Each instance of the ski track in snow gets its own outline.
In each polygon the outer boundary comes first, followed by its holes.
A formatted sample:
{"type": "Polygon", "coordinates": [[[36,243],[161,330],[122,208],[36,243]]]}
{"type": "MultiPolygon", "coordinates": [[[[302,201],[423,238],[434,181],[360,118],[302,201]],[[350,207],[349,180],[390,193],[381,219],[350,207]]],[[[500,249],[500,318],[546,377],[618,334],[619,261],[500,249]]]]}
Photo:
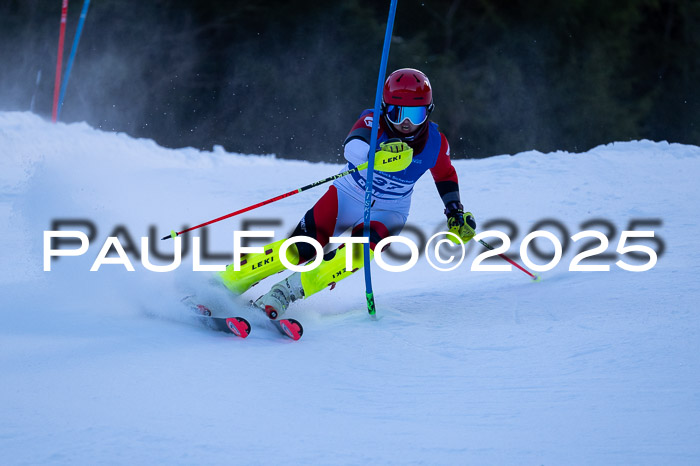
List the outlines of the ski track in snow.
{"type": "MultiPolygon", "coordinates": [[[[236,301],[211,284],[211,273],[193,272],[190,255],[175,273],[152,274],[134,259],[135,273],[116,265],[104,265],[96,274],[88,271],[108,235],[122,224],[137,242],[155,225],[157,239],[172,228],[199,223],[336,173],[341,166],[192,149],[168,150],[146,140],[95,130],[84,124],[50,124],[29,113],[0,113],[0,205],[2,325],[0,329],[0,447],[4,464],[154,463],[183,464],[361,464],[699,464],[700,350],[698,222],[700,147],[645,141],[607,144],[581,154],[528,152],[479,160],[456,160],[463,202],[481,224],[495,218],[509,218],[521,229],[509,252],[516,255],[522,238],[539,219],[559,219],[573,236],[589,219],[607,219],[618,228],[607,252],[612,252],[631,218],[662,219],[654,231],[665,243],[666,251],[652,270],[638,274],[621,270],[610,260],[611,272],[568,272],[568,264],[581,247],[572,243],[559,265],[533,284],[522,272],[470,272],[469,267],[479,248],[471,246],[466,261],[455,272],[438,273],[422,258],[411,271],[394,275],[372,266],[379,320],[367,318],[362,273],[289,309],[288,315],[304,323],[305,336],[296,343],[260,326],[243,303],[260,295],[283,274],[266,280],[236,301]],[[54,219],[89,219],[97,226],[97,238],[84,256],[54,259],[51,272],[43,272],[43,233],[54,219]],[[250,316],[254,331],[246,341],[202,328],[177,301],[193,292],[220,311],[250,316]]],[[[322,187],[251,212],[246,219],[281,219],[274,239],[283,238],[326,188],[322,187]]],[[[441,203],[428,174],[417,184],[409,221],[431,232],[444,221],[441,203]]],[[[242,219],[231,219],[209,228],[210,251],[231,253],[231,230],[240,229],[242,219]]],[[[155,245],[164,253],[172,243],[155,245]]]]}

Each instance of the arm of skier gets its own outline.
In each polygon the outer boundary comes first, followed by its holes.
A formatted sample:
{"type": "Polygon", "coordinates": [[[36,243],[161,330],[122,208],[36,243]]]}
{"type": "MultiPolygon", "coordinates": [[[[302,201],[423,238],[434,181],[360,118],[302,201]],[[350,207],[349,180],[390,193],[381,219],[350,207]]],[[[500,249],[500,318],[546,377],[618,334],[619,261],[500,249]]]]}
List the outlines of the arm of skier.
{"type": "Polygon", "coordinates": [[[351,129],[344,142],[344,155],[347,161],[354,166],[358,166],[368,161],[369,143],[370,143],[372,123],[373,120],[371,111],[365,111],[360,116],[351,129]]]}
{"type": "MultiPolygon", "coordinates": [[[[435,165],[431,170],[438,192],[445,206],[445,213],[449,230],[453,233],[460,237],[463,242],[468,242],[475,234],[476,224],[473,216],[470,211],[465,213],[460,198],[458,177],[455,169],[451,162],[449,144],[445,136],[441,134],[441,146],[439,155],[435,165]]],[[[451,237],[449,238],[457,242],[451,237]]]]}

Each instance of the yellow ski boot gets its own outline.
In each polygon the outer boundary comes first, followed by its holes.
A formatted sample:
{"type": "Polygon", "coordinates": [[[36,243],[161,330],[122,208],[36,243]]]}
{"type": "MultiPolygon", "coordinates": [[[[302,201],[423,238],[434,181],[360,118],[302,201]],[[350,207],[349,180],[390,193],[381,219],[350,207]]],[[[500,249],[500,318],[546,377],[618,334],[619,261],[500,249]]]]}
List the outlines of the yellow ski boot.
{"type": "MultiPolygon", "coordinates": [[[[239,271],[234,271],[234,264],[228,265],[225,271],[219,273],[222,283],[232,292],[237,295],[242,294],[263,279],[275,274],[284,271],[285,267],[279,259],[280,246],[286,240],[280,240],[264,247],[264,252],[243,255],[241,259],[239,271]]],[[[291,264],[298,265],[299,261],[299,255],[296,245],[291,245],[286,251],[286,258],[291,264]]]]}
{"type": "MultiPolygon", "coordinates": [[[[266,313],[269,318],[276,319],[284,314],[290,303],[300,299],[305,299],[327,287],[334,288],[337,283],[363,267],[364,263],[362,247],[354,247],[351,270],[346,270],[347,247],[341,246],[326,255],[320,265],[312,270],[303,272],[296,272],[273,286],[270,291],[256,300],[254,305],[266,313]]],[[[370,261],[373,257],[374,251],[370,251],[370,261]]]]}

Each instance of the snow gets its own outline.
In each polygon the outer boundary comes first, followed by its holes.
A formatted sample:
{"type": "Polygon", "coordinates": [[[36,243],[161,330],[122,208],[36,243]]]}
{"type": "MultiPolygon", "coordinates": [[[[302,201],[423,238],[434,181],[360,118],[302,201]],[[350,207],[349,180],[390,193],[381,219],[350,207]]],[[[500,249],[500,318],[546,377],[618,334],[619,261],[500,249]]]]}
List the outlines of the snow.
{"type": "MultiPolygon", "coordinates": [[[[698,223],[700,147],[649,141],[615,142],[579,154],[526,152],[483,159],[455,161],[464,203],[482,226],[496,219],[508,219],[518,227],[510,251],[517,261],[520,241],[540,219],[556,219],[574,236],[585,222],[601,218],[616,227],[592,226],[610,237],[607,253],[614,253],[621,233],[633,219],[657,219],[656,226],[647,226],[666,247],[653,269],[633,274],[614,265],[617,259],[641,265],[626,256],[587,262],[610,264],[610,272],[571,272],[567,268],[582,243],[570,244],[560,263],[534,284],[523,272],[473,272],[469,268],[481,247],[469,246],[466,261],[454,272],[437,272],[422,258],[409,272],[391,273],[372,267],[379,320],[367,318],[362,273],[289,309],[289,315],[304,323],[305,337],[295,343],[260,326],[252,315],[254,331],[246,341],[198,327],[177,301],[192,291],[221,308],[241,314],[240,305],[211,285],[211,272],[193,272],[191,252],[174,273],[148,272],[136,256],[129,256],[136,270],[128,273],[123,265],[105,264],[96,273],[89,270],[108,236],[122,228],[140,251],[140,237],[150,235],[161,253],[172,253],[172,243],[156,240],[173,229],[194,225],[334,174],[342,166],[213,151],[165,149],[148,140],[95,130],[84,124],[51,124],[30,113],[0,113],[0,292],[3,316],[0,328],[0,448],[4,464],[232,464],[661,464],[698,464],[700,460],[700,348],[698,223]],[[43,271],[43,235],[57,219],[88,219],[97,229],[86,255],[53,259],[51,272],[43,271]]],[[[279,225],[253,227],[276,231],[275,240],[285,237],[326,188],[320,187],[209,227],[209,253],[232,254],[232,233],[246,220],[279,220],[279,225]]],[[[409,222],[429,236],[443,224],[442,205],[428,174],[416,187],[409,222]]],[[[261,295],[281,274],[248,291],[243,300],[261,295]]],[[[552,225],[543,227],[562,239],[562,233],[552,225]]]]}

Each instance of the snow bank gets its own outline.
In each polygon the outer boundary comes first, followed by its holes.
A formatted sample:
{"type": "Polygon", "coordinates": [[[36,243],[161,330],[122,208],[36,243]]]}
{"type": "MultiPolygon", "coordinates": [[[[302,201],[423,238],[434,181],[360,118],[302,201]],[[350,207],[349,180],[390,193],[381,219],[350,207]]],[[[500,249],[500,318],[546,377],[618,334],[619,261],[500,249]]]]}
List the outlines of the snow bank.
{"type": "MultiPolygon", "coordinates": [[[[0,328],[0,399],[0,448],[7,463],[264,463],[639,463],[694,464],[700,460],[696,436],[700,407],[700,349],[698,224],[700,147],[645,141],[607,144],[581,154],[525,152],[518,155],[456,161],[464,204],[474,213],[482,230],[487,226],[508,232],[516,260],[521,239],[540,222],[562,241],[588,227],[609,235],[608,259],[590,262],[610,264],[610,272],[570,272],[567,267],[581,246],[570,242],[561,262],[534,284],[522,272],[470,272],[469,267],[479,251],[473,244],[463,265],[453,272],[437,272],[423,258],[409,273],[393,274],[372,268],[380,321],[369,321],[364,310],[362,275],[354,275],[336,288],[296,305],[288,312],[305,324],[305,338],[293,344],[260,327],[245,341],[192,326],[176,301],[192,290],[226,308],[242,312],[228,297],[211,290],[208,273],[192,273],[190,256],[175,273],[149,273],[134,259],[135,273],[119,265],[104,265],[96,274],[88,271],[108,236],[115,232],[136,242],[153,231],[156,238],[182,226],[199,223],[333,174],[342,167],[257,156],[160,147],[151,141],[95,130],[84,124],[52,125],[28,113],[0,113],[0,242],[3,324],[0,328]],[[631,221],[643,222],[634,229],[652,229],[665,248],[654,269],[633,274],[615,266],[617,241],[631,221]],[[51,272],[43,272],[43,233],[59,220],[86,221],[96,229],[87,254],[53,260],[51,272]]],[[[209,252],[224,254],[232,250],[231,232],[247,221],[273,221],[277,239],[284,237],[325,189],[321,187],[209,228],[209,252]]],[[[427,176],[417,185],[406,235],[416,240],[439,229],[444,221],[434,184],[427,176]]],[[[266,291],[273,278],[243,295],[249,300],[266,291]]],[[[546,241],[537,240],[538,248],[547,252],[546,241]]]]}

